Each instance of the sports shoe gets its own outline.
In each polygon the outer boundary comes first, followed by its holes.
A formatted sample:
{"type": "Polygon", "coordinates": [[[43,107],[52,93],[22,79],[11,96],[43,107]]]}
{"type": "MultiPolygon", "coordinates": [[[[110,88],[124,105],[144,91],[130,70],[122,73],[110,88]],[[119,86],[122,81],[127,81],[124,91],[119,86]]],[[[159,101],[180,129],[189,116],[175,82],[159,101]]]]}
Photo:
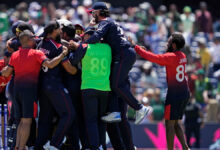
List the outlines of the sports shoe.
{"type": "Polygon", "coordinates": [[[113,113],[109,113],[108,115],[101,117],[101,120],[108,123],[119,122],[121,121],[121,116],[120,112],[111,112],[113,113]]]}
{"type": "Polygon", "coordinates": [[[104,150],[102,146],[103,145],[100,145],[99,150],[104,150]]]}
{"type": "Polygon", "coordinates": [[[51,146],[49,141],[42,147],[46,150],[59,150],[59,149],[53,146],[51,146]]]}
{"type": "Polygon", "coordinates": [[[139,124],[144,118],[145,116],[151,114],[153,109],[152,108],[151,106],[143,106],[140,110],[136,111],[136,117],[135,124],[139,124]]]}

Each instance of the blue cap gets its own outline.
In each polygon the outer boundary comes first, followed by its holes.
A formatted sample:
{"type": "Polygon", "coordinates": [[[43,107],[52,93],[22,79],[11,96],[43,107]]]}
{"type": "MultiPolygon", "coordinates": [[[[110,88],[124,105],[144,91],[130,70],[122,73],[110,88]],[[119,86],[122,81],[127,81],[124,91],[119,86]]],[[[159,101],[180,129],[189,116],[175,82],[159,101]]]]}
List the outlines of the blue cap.
{"type": "Polygon", "coordinates": [[[106,3],[102,2],[97,2],[92,6],[92,10],[108,10],[106,3]]]}
{"type": "Polygon", "coordinates": [[[91,35],[96,31],[95,27],[87,27],[84,33],[84,35],[87,34],[91,35]]]}
{"type": "Polygon", "coordinates": [[[24,21],[20,20],[17,21],[12,24],[11,30],[12,28],[12,32],[15,36],[16,32],[16,28],[17,28],[19,24],[24,23],[24,21]]]}

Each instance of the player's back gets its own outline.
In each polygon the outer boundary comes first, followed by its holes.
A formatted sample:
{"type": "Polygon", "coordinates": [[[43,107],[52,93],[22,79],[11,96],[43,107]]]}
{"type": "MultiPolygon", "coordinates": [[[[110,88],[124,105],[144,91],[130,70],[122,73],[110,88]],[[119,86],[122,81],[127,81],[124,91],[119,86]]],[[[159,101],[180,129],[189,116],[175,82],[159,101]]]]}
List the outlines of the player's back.
{"type": "Polygon", "coordinates": [[[19,49],[19,50],[13,53],[11,57],[10,63],[11,63],[14,69],[15,75],[15,85],[18,86],[33,86],[37,83],[40,70],[41,66],[41,63],[37,60],[36,53],[40,52],[41,54],[42,52],[34,49],[19,49]]]}
{"type": "Polygon", "coordinates": [[[170,60],[168,65],[166,65],[167,81],[168,85],[168,89],[167,98],[171,99],[182,98],[180,99],[185,99],[189,97],[189,93],[187,77],[186,70],[187,59],[184,53],[180,51],[176,51],[178,52],[167,53],[168,55],[166,56],[170,56],[170,60]]]}
{"type": "Polygon", "coordinates": [[[126,39],[123,32],[122,28],[120,28],[119,23],[118,25],[115,21],[111,20],[107,19],[109,20],[105,20],[101,22],[100,21],[99,28],[101,28],[107,24],[108,24],[107,30],[108,30],[104,36],[104,38],[103,36],[104,42],[108,43],[111,47],[113,52],[113,58],[114,56],[115,55],[120,54],[122,50],[126,50],[130,45],[130,44],[126,39]]]}

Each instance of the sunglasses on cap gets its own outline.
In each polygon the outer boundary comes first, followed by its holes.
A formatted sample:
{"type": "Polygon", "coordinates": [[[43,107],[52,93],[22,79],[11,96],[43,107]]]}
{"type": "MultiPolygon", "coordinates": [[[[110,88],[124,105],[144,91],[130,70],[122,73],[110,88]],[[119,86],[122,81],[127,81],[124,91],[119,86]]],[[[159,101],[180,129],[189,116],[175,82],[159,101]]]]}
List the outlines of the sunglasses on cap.
{"type": "Polygon", "coordinates": [[[85,32],[83,30],[77,29],[76,32],[76,34],[83,34],[85,32]]]}
{"type": "Polygon", "coordinates": [[[18,28],[16,28],[16,32],[21,33],[19,32],[23,32],[18,28]]]}

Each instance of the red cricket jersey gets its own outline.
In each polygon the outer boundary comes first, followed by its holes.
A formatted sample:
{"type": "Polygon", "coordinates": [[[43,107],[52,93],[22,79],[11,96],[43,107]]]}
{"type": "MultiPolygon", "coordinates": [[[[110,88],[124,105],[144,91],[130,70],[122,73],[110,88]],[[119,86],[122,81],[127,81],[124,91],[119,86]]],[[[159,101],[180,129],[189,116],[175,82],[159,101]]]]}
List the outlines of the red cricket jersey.
{"type": "Polygon", "coordinates": [[[164,54],[156,55],[158,54],[153,54],[152,52],[148,52],[141,48],[140,46],[136,45],[135,47],[135,51],[142,57],[152,62],[166,67],[166,71],[168,87],[167,95],[167,99],[181,99],[181,100],[190,98],[189,97],[189,91],[187,78],[186,69],[187,59],[184,53],[180,51],[172,52],[168,52],[164,54]]]}
{"type": "MultiPolygon", "coordinates": [[[[0,93],[4,90],[8,82],[10,81],[11,77],[12,76],[6,77],[0,76],[0,93]]],[[[1,60],[0,61],[0,70],[2,70],[6,65],[4,61],[4,59],[3,59],[1,60]]]]}
{"type": "Polygon", "coordinates": [[[19,49],[19,50],[13,53],[11,57],[9,62],[9,66],[14,67],[15,77],[14,84],[15,82],[15,88],[36,88],[37,86],[39,75],[39,74],[43,61],[47,59],[47,58],[43,52],[39,50],[31,49],[19,49]]]}

